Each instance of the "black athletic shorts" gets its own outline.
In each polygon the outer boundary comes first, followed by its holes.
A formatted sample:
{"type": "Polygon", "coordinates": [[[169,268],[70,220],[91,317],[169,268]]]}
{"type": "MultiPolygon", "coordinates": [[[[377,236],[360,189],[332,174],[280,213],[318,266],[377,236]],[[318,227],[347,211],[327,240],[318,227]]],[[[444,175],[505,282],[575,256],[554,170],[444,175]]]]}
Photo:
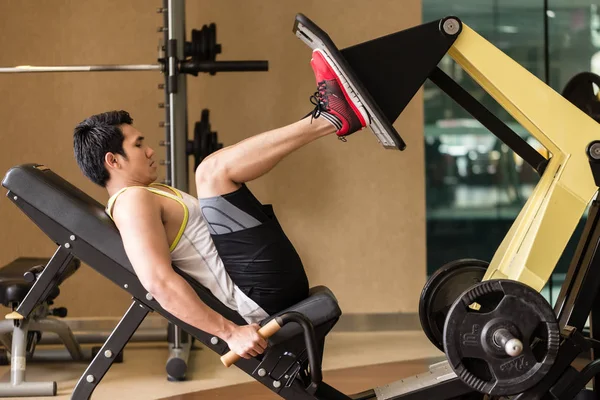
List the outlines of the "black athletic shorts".
{"type": "Polygon", "coordinates": [[[274,314],[308,297],[309,283],[301,259],[280,225],[275,215],[271,205],[263,205],[250,191],[245,184],[239,190],[220,196],[239,209],[258,220],[260,224],[252,227],[226,233],[210,233],[226,269],[232,280],[247,296],[253,300],[270,315],[274,314]]]}

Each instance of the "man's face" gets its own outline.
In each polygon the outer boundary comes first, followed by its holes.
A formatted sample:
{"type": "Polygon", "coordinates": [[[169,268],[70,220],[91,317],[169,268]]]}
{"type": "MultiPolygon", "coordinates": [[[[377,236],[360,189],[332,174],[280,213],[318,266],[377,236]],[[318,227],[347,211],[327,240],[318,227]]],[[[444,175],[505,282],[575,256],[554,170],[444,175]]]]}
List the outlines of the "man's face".
{"type": "Polygon", "coordinates": [[[157,164],[152,158],[154,154],[154,150],[145,144],[144,136],[136,129],[130,125],[126,124],[120,126],[124,135],[123,148],[128,158],[117,155],[121,166],[120,171],[128,180],[142,184],[149,184],[153,182],[157,179],[157,164]]]}

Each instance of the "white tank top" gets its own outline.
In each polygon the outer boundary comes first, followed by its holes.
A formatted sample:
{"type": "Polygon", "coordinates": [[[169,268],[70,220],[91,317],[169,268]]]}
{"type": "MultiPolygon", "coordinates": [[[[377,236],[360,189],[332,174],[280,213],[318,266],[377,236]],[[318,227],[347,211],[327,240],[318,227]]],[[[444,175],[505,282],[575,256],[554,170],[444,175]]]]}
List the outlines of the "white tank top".
{"type": "MultiPolygon", "coordinates": [[[[240,314],[249,323],[256,323],[268,317],[266,312],[235,285],[228,274],[211,237],[208,226],[201,212],[198,199],[184,192],[179,191],[169,186],[155,183],[150,187],[140,186],[155,194],[163,196],[174,200],[181,204],[184,210],[183,222],[178,234],[170,248],[172,263],[207,289],[224,305],[240,314]],[[157,186],[169,189],[173,193],[168,193],[155,187],[157,186]]],[[[118,196],[129,188],[125,187],[118,192],[109,199],[106,209],[107,214],[112,218],[112,210],[118,196]]]]}

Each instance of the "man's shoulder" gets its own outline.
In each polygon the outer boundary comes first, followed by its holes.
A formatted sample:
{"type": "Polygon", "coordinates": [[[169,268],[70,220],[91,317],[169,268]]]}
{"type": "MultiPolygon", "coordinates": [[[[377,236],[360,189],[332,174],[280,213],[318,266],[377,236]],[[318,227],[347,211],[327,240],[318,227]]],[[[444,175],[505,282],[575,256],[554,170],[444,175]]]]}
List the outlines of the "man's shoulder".
{"type": "Polygon", "coordinates": [[[153,211],[160,208],[160,203],[156,201],[155,197],[152,192],[143,187],[131,187],[119,194],[113,206],[113,214],[115,218],[119,215],[127,215],[134,210],[138,213],[146,211],[153,211]]]}
{"type": "Polygon", "coordinates": [[[119,194],[118,200],[121,199],[126,199],[129,201],[139,199],[149,198],[153,198],[152,193],[148,188],[141,186],[133,186],[128,188],[119,194]]]}

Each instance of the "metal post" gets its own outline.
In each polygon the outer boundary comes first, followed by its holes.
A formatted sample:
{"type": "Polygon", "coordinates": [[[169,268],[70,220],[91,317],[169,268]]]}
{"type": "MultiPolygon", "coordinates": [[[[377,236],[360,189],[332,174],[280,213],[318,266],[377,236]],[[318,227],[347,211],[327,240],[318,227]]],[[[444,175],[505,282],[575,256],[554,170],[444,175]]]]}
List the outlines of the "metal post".
{"type": "Polygon", "coordinates": [[[11,385],[20,385],[25,379],[26,356],[26,352],[28,329],[28,320],[23,320],[13,331],[13,336],[11,353],[12,357],[11,362],[11,385]]]}
{"type": "Polygon", "coordinates": [[[168,93],[168,102],[169,106],[167,110],[169,135],[168,140],[169,144],[167,166],[170,172],[168,177],[172,186],[184,191],[188,192],[188,176],[186,168],[187,120],[187,103],[186,76],[178,71],[178,61],[185,58],[184,50],[185,40],[185,0],[165,0],[167,4],[168,31],[168,39],[165,43],[167,52],[167,63],[166,86],[168,93]]]}
{"type": "Polygon", "coordinates": [[[56,382],[26,382],[26,375],[27,340],[29,329],[28,324],[28,320],[18,321],[18,324],[14,327],[11,348],[11,373],[10,382],[6,382],[0,383],[0,397],[29,397],[52,396],[56,396],[57,387],[56,382]]]}
{"type": "Polygon", "coordinates": [[[164,67],[159,64],[138,64],[136,65],[99,65],[77,66],[32,66],[0,67],[0,73],[22,73],[61,72],[104,72],[127,71],[161,71],[164,67]]]}
{"type": "MultiPolygon", "coordinates": [[[[168,135],[167,140],[167,178],[168,184],[185,192],[189,191],[188,187],[187,155],[186,151],[187,143],[187,82],[185,74],[178,71],[180,61],[185,59],[184,49],[185,45],[185,0],[165,0],[167,12],[165,22],[168,28],[165,36],[165,47],[167,59],[167,67],[165,77],[165,87],[168,94],[166,115],[168,135]]],[[[181,351],[181,330],[179,326],[173,324],[173,332],[174,344],[170,351],[170,356],[167,362],[167,372],[171,380],[182,380],[185,376],[190,348],[181,351]],[[170,371],[169,365],[178,365],[179,367],[170,371]]]]}

